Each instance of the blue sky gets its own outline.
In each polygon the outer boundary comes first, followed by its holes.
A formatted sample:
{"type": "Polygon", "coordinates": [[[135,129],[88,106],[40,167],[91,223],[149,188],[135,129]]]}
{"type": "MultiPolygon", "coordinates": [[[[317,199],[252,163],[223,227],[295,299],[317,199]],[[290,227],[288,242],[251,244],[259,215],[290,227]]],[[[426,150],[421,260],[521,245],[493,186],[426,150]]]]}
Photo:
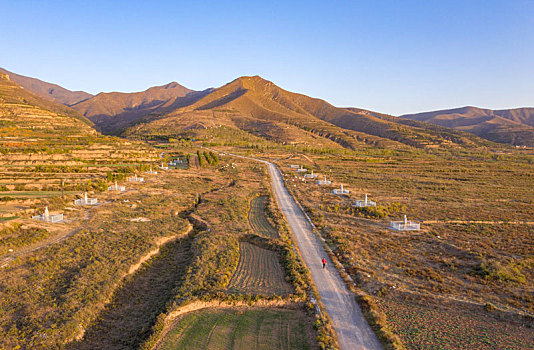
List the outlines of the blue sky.
{"type": "Polygon", "coordinates": [[[174,81],[193,89],[203,89],[222,85],[242,75],[259,75],[286,89],[324,99],[337,106],[353,106],[396,115],[406,113],[471,105],[495,109],[534,106],[534,0],[493,1],[313,1],[117,1],[0,1],[0,66],[17,73],[56,83],[73,90],[83,90],[93,93],[104,91],[137,91],[174,81]]]}

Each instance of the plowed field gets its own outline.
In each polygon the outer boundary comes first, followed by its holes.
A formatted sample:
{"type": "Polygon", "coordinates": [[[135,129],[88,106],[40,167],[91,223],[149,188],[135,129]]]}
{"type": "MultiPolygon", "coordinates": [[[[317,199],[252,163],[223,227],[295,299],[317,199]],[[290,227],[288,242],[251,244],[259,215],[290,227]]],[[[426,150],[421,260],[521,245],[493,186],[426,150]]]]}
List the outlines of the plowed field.
{"type": "Polygon", "coordinates": [[[251,205],[249,213],[249,221],[251,226],[257,235],[264,237],[273,238],[277,238],[278,234],[277,230],[270,224],[266,217],[265,213],[266,205],[268,200],[268,196],[260,196],[255,198],[251,201],[251,205]]]}
{"type": "Polygon", "coordinates": [[[277,255],[275,252],[261,248],[249,243],[240,242],[240,256],[237,268],[229,284],[228,291],[233,292],[259,294],[269,294],[286,295],[291,293],[291,288],[284,278],[284,274],[277,255]]]}

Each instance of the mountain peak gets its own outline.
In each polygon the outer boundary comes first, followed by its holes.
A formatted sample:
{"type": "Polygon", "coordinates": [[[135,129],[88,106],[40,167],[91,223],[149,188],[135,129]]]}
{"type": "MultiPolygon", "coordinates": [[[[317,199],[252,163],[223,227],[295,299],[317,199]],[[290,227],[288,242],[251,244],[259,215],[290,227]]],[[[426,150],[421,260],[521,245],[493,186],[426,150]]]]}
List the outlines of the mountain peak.
{"type": "Polygon", "coordinates": [[[243,76],[236,79],[230,84],[235,83],[236,83],[243,87],[245,89],[254,91],[257,90],[264,89],[267,87],[277,86],[275,84],[270,81],[263,78],[258,75],[253,75],[255,76],[243,76]]]}
{"type": "Polygon", "coordinates": [[[272,82],[265,79],[258,75],[253,75],[255,76],[243,76],[237,79],[241,79],[243,81],[258,83],[265,83],[263,84],[271,83],[272,85],[272,82]]]}
{"type": "Polygon", "coordinates": [[[179,88],[186,89],[190,91],[193,91],[188,89],[182,85],[174,81],[167,84],[160,86],[160,88],[167,89],[172,89],[179,88]]]}
{"type": "Polygon", "coordinates": [[[165,85],[162,86],[165,88],[173,88],[178,86],[182,86],[181,85],[174,81],[172,82],[171,82],[165,85]]]}

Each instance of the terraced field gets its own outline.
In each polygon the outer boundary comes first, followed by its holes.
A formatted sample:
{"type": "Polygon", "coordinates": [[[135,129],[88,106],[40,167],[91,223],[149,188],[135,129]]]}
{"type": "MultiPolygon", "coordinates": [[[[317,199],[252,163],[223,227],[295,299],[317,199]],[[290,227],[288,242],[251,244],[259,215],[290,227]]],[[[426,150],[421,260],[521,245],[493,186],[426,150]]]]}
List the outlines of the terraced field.
{"type": "Polygon", "coordinates": [[[184,315],[173,329],[164,337],[156,350],[202,349],[317,349],[308,317],[303,311],[297,310],[275,309],[254,309],[242,308],[222,309],[210,308],[184,315]]]}
{"type": "Polygon", "coordinates": [[[273,227],[267,219],[265,213],[266,207],[269,197],[267,196],[260,196],[253,199],[251,203],[249,214],[249,221],[251,226],[257,235],[264,237],[273,238],[277,238],[278,234],[277,230],[273,227]]]}
{"type": "Polygon", "coordinates": [[[281,266],[276,252],[261,248],[252,244],[245,242],[240,242],[240,255],[237,268],[228,286],[228,291],[235,293],[268,294],[286,295],[291,293],[291,288],[284,278],[284,273],[281,266]]]}

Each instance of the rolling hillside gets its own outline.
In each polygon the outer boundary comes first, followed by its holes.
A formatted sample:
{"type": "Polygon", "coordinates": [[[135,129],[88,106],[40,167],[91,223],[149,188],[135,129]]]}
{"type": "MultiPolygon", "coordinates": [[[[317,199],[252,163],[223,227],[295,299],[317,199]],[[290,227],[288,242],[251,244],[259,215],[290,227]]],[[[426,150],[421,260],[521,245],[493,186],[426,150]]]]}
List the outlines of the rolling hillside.
{"type": "Polygon", "coordinates": [[[322,100],[287,91],[258,76],[239,78],[215,90],[193,103],[162,116],[143,119],[134,127],[126,131],[125,135],[177,135],[184,131],[209,128],[222,125],[243,130],[252,134],[282,143],[292,143],[315,144],[320,139],[334,142],[343,147],[354,149],[363,145],[393,148],[415,147],[419,148],[443,146],[452,147],[467,146],[471,147],[488,146],[488,142],[469,134],[423,123],[409,122],[395,117],[358,109],[338,108],[322,100]]]}
{"type": "Polygon", "coordinates": [[[483,109],[475,107],[462,107],[462,108],[404,115],[400,117],[403,118],[421,121],[459,130],[465,131],[495,142],[504,143],[520,146],[534,146],[534,108],[523,108],[500,110],[483,109]]]}
{"type": "Polygon", "coordinates": [[[72,91],[64,88],[58,85],[42,81],[38,79],[25,76],[13,73],[4,69],[0,68],[0,72],[8,75],[11,81],[16,83],[33,94],[48,100],[66,105],[70,105],[92,97],[92,95],[83,91],[72,91]]]}

